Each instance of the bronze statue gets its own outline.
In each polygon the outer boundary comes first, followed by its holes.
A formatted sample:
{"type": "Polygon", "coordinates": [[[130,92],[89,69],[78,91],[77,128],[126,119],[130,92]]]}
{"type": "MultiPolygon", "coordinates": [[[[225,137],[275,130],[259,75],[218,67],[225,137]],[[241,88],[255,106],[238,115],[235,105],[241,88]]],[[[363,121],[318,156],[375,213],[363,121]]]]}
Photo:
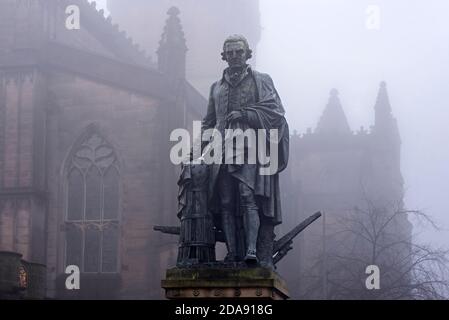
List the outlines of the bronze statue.
{"type": "MultiPolygon", "coordinates": [[[[257,136],[256,154],[259,155],[260,142],[270,144],[269,154],[277,153],[275,167],[269,174],[262,174],[262,168],[268,164],[258,160],[253,163],[248,160],[250,141],[243,146],[244,162],[229,162],[225,153],[219,163],[207,164],[203,161],[183,165],[179,183],[179,207],[178,216],[181,221],[181,228],[158,227],[154,229],[167,233],[180,234],[178,267],[215,263],[214,241],[225,241],[228,251],[224,263],[234,265],[258,266],[271,269],[291,248],[293,238],[306,227],[320,216],[319,212],[305,221],[280,240],[275,243],[274,227],[282,222],[279,182],[279,174],[287,167],[289,148],[289,131],[281,101],[270,76],[253,70],[247,63],[252,53],[247,41],[243,36],[233,35],[226,39],[223,46],[222,59],[228,63],[228,67],[224,70],[222,78],[211,86],[207,113],[202,122],[202,132],[213,129],[225,138],[229,131],[239,129],[243,132],[250,130],[260,130],[269,133],[265,136],[257,136]]],[[[213,138],[202,146],[203,153],[212,143],[213,138]]],[[[231,154],[234,158],[240,150],[234,149],[231,154]]]]}
{"type": "Polygon", "coordinates": [[[257,164],[230,164],[212,165],[209,178],[211,206],[221,217],[221,227],[224,233],[228,252],[226,261],[239,261],[243,260],[249,263],[257,262],[264,267],[273,267],[272,258],[275,225],[281,223],[281,213],[279,187],[279,173],[287,167],[289,140],[288,126],[284,116],[284,109],[278,94],[269,75],[260,73],[252,69],[246,62],[251,58],[252,52],[246,39],[239,35],[234,35],[225,40],[223,48],[222,59],[228,63],[229,67],[224,70],[222,78],[213,84],[211,88],[207,113],[203,121],[203,130],[215,128],[225,137],[225,129],[278,129],[279,161],[277,171],[272,175],[260,175],[257,164]],[[239,219],[243,221],[245,240],[244,253],[238,249],[243,245],[237,229],[239,219]]]}

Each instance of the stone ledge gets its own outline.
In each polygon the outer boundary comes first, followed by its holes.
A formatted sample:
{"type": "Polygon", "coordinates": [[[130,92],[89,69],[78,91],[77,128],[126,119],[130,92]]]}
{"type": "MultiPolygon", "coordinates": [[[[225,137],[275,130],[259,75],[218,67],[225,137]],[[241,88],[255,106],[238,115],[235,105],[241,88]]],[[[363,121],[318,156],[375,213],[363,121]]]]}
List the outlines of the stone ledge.
{"type": "Polygon", "coordinates": [[[279,275],[271,270],[262,268],[240,268],[236,269],[216,268],[210,268],[186,269],[174,268],[167,270],[166,279],[162,281],[162,286],[166,291],[166,297],[170,299],[225,298],[241,299],[243,298],[279,300],[285,300],[289,298],[288,290],[284,281],[279,275]]]}

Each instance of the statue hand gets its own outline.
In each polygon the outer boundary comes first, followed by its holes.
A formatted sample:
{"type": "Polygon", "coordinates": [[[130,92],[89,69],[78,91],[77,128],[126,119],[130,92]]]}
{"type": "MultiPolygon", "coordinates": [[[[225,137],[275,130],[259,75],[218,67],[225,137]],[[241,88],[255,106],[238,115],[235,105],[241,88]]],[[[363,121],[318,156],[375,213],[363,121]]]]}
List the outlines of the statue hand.
{"type": "Polygon", "coordinates": [[[233,111],[226,117],[226,121],[229,123],[233,122],[234,121],[241,120],[243,117],[243,115],[241,111],[233,111]]]}

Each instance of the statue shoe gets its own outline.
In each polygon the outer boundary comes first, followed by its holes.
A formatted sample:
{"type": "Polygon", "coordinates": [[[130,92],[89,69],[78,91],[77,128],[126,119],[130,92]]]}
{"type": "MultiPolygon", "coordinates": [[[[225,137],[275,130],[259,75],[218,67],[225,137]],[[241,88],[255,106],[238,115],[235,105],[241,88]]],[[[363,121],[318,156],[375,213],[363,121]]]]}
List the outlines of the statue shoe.
{"type": "Polygon", "coordinates": [[[247,252],[246,257],[245,255],[244,261],[248,263],[257,263],[257,257],[256,250],[254,250],[248,249],[247,252]]]}

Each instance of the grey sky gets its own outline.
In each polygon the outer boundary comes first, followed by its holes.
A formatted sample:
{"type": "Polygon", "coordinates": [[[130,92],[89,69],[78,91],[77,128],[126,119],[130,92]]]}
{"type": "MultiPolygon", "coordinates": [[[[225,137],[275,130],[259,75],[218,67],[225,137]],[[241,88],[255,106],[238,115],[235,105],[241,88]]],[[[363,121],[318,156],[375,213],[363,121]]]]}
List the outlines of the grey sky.
{"type": "MultiPolygon", "coordinates": [[[[443,0],[418,1],[400,0],[369,1],[361,0],[261,0],[262,6],[263,34],[259,49],[258,68],[272,75],[283,98],[291,126],[301,132],[315,126],[327,100],[329,90],[334,87],[340,91],[340,97],[352,129],[356,130],[362,125],[369,127],[374,121],[373,109],[379,82],[383,80],[387,81],[394,114],[398,120],[403,143],[402,154],[402,169],[405,181],[407,207],[411,209],[421,209],[432,216],[445,227],[449,226],[447,186],[449,182],[449,128],[447,124],[449,111],[449,1],[443,0]],[[367,5],[378,5],[380,9],[380,30],[368,30],[365,26],[367,5]]],[[[449,233],[423,232],[425,239],[449,246],[449,233]]]]}

